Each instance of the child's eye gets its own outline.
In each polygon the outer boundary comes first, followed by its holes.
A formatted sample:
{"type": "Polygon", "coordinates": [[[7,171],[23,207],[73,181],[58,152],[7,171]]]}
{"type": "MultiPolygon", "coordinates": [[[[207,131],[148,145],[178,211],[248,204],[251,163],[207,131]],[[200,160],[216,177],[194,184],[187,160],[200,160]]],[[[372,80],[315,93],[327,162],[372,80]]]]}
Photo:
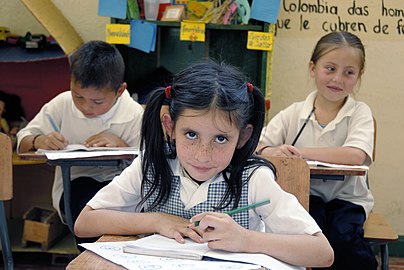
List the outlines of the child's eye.
{"type": "Polygon", "coordinates": [[[327,70],[333,72],[331,71],[335,71],[335,68],[331,66],[326,67],[327,70]]]}
{"type": "Polygon", "coordinates": [[[93,100],[94,104],[99,105],[103,104],[103,101],[94,100],[94,102],[93,100]]]}
{"type": "Polygon", "coordinates": [[[196,133],[194,132],[188,132],[185,134],[187,138],[192,140],[196,139],[196,133]]]}
{"type": "Polygon", "coordinates": [[[222,136],[218,136],[217,138],[216,136],[216,142],[220,144],[223,144],[227,142],[228,141],[226,137],[222,136]]]}
{"type": "Polygon", "coordinates": [[[348,71],[345,73],[349,76],[355,75],[355,72],[353,71],[348,71]]]}

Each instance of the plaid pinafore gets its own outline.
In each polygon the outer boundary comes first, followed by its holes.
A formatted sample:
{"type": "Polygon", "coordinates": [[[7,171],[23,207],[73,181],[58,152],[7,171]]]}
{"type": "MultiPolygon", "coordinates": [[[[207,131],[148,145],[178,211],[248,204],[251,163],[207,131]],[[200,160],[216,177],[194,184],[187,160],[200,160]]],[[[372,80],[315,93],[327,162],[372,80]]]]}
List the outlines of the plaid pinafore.
{"type": "MultiPolygon", "coordinates": [[[[180,198],[180,176],[173,176],[171,186],[170,196],[167,201],[163,204],[158,205],[154,210],[149,210],[158,193],[157,189],[146,202],[146,211],[151,212],[161,212],[178,216],[189,219],[193,216],[202,212],[225,212],[232,209],[233,203],[230,203],[225,209],[216,210],[214,207],[218,205],[226,191],[227,185],[225,181],[216,182],[209,184],[207,200],[198,204],[187,210],[184,209],[184,205],[180,198]]],[[[237,207],[242,207],[248,205],[248,185],[247,178],[251,171],[249,170],[245,170],[242,175],[242,179],[244,184],[242,188],[242,194],[239,203],[237,207]]],[[[232,216],[235,221],[242,226],[248,229],[249,227],[249,214],[247,210],[232,216]]],[[[151,186],[150,184],[145,184],[145,194],[150,190],[151,186]]],[[[149,179],[154,176],[148,175],[149,179]]]]}

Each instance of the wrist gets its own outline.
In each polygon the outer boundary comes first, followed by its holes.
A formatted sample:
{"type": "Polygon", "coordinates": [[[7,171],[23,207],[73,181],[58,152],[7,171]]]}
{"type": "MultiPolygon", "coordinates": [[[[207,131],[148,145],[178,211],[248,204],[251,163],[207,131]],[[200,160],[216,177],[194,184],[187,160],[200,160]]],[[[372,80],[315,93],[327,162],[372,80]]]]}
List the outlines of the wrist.
{"type": "Polygon", "coordinates": [[[257,155],[261,155],[264,150],[271,147],[272,146],[267,145],[265,146],[264,146],[258,149],[256,152],[257,155]]]}
{"type": "Polygon", "coordinates": [[[34,136],[32,141],[31,144],[31,149],[30,147],[29,151],[33,152],[38,150],[35,143],[36,143],[37,140],[39,136],[42,136],[39,134],[34,136]]]}

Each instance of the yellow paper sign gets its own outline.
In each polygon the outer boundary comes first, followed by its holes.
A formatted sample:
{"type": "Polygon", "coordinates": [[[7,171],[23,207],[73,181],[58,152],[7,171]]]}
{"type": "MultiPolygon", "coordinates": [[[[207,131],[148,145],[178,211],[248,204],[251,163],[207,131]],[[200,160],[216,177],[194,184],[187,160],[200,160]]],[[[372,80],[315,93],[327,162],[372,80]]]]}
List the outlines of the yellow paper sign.
{"type": "Polygon", "coordinates": [[[196,22],[181,22],[180,36],[180,40],[187,41],[185,40],[204,42],[205,40],[205,25],[204,23],[196,22]]]}
{"type": "Polygon", "coordinates": [[[107,24],[106,27],[106,42],[112,44],[129,44],[130,42],[130,25],[128,24],[107,24]]]}
{"type": "Polygon", "coordinates": [[[264,50],[268,51],[272,50],[273,44],[273,33],[260,32],[252,31],[248,31],[247,49],[254,50],[264,50]]]}

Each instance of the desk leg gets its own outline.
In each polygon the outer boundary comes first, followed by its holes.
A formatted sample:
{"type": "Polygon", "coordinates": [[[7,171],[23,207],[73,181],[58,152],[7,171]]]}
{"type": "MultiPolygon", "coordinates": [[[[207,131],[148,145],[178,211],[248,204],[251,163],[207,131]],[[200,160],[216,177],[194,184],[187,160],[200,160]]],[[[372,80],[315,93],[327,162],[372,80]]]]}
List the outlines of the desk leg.
{"type": "Polygon", "coordinates": [[[0,227],[0,234],[3,257],[3,258],[5,270],[13,270],[14,268],[13,261],[12,252],[8,231],[7,222],[4,207],[4,203],[0,199],[0,218],[1,222],[0,227]]]}
{"type": "Polygon", "coordinates": [[[61,166],[63,182],[64,196],[64,210],[67,224],[71,232],[74,234],[74,228],[73,219],[70,206],[71,196],[71,174],[70,170],[71,166],[67,164],[62,164],[61,166]]]}
{"type": "Polygon", "coordinates": [[[388,270],[389,268],[389,263],[388,248],[387,243],[383,243],[385,244],[380,245],[381,257],[381,269],[384,270],[388,270]]]}

